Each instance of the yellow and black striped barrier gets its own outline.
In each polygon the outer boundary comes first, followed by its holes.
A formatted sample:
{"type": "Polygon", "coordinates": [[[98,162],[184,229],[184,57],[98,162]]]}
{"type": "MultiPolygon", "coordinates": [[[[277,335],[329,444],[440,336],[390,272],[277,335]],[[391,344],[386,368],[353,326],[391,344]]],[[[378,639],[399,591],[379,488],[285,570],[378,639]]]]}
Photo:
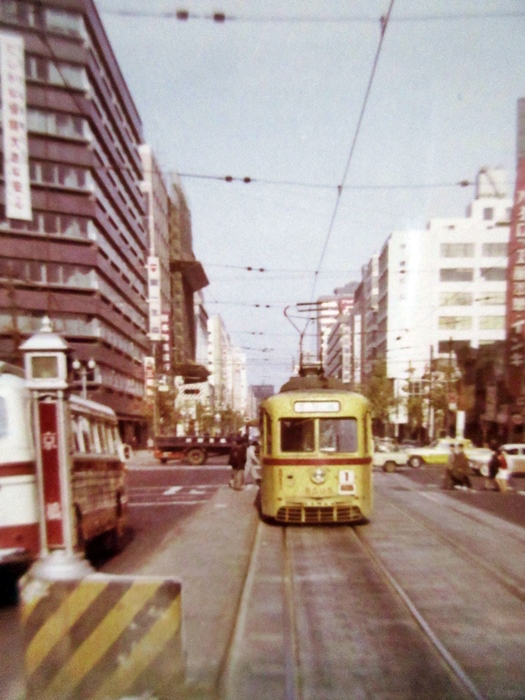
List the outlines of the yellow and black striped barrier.
{"type": "Polygon", "coordinates": [[[51,581],[34,577],[30,570],[20,583],[22,621],[25,641],[26,700],[116,700],[125,696],[152,696],[156,698],[170,700],[177,696],[184,678],[184,654],[182,640],[181,584],[178,580],[153,577],[134,577],[93,574],[77,580],[51,581]]]}

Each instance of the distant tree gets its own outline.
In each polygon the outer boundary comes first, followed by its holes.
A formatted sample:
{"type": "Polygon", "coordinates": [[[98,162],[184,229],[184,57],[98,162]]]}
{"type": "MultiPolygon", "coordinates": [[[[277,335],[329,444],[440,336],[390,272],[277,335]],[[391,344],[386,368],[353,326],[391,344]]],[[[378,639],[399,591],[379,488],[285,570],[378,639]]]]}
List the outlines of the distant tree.
{"type": "Polygon", "coordinates": [[[407,412],[409,429],[409,433],[412,438],[421,439],[424,432],[424,412],[425,402],[424,397],[420,394],[409,394],[406,400],[407,402],[407,412]]]}
{"type": "Polygon", "coordinates": [[[378,361],[374,363],[372,371],[360,387],[360,391],[369,399],[371,406],[372,416],[374,431],[378,433],[384,433],[386,424],[388,423],[390,412],[396,406],[397,402],[394,396],[392,381],[387,377],[386,370],[386,363],[383,361],[378,361]]]}

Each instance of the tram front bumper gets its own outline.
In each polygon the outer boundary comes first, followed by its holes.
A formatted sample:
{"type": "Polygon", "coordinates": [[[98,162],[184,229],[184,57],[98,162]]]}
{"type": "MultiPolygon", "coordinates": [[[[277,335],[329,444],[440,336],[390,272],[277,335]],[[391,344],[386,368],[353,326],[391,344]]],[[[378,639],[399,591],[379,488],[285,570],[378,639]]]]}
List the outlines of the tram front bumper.
{"type": "Polygon", "coordinates": [[[307,524],[326,523],[353,523],[361,521],[364,519],[362,511],[358,506],[345,503],[329,505],[322,505],[298,503],[291,503],[279,507],[276,514],[275,518],[278,522],[289,523],[303,523],[307,524]]]}

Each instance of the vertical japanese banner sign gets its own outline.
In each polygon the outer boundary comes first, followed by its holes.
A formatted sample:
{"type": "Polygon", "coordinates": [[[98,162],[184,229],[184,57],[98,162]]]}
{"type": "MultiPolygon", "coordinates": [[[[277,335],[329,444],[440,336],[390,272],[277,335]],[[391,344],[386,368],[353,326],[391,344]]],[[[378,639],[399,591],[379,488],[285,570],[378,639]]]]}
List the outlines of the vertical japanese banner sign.
{"type": "Polygon", "coordinates": [[[56,402],[39,402],[40,452],[42,468],[44,512],[47,544],[50,549],[65,547],[60,477],[58,419],[58,407],[56,402]]]}
{"type": "Polygon", "coordinates": [[[521,97],[518,101],[517,169],[515,193],[511,219],[508,258],[507,281],[506,319],[507,353],[507,383],[510,393],[516,398],[522,394],[523,384],[525,323],[525,99],[521,97]]]}
{"type": "Polygon", "coordinates": [[[4,162],[5,194],[6,218],[32,220],[31,200],[28,155],[28,148],[26,110],[24,41],[22,37],[14,34],[0,32],[0,65],[4,162]]]}
{"type": "Polygon", "coordinates": [[[152,341],[161,341],[161,312],[160,289],[160,265],[159,258],[155,256],[150,256],[147,263],[148,275],[149,314],[149,336],[152,341]]]}

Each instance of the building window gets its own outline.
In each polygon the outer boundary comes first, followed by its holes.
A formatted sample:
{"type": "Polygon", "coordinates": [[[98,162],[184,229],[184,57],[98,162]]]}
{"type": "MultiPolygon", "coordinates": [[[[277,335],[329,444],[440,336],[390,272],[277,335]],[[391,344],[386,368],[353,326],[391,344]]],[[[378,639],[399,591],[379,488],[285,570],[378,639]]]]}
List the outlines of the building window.
{"type": "Polygon", "coordinates": [[[36,81],[58,86],[82,90],[87,90],[89,86],[87,76],[84,68],[80,66],[62,63],[55,63],[39,56],[26,56],[26,76],[28,80],[36,81]]]}
{"type": "Polygon", "coordinates": [[[440,295],[440,306],[457,306],[472,305],[473,297],[472,293],[466,292],[442,292],[440,295]]]}
{"type": "Polygon", "coordinates": [[[27,123],[29,131],[55,136],[86,141],[90,140],[91,134],[89,126],[87,122],[84,118],[62,113],[47,112],[42,110],[33,109],[29,109],[27,113],[27,123]]]}
{"type": "Polygon", "coordinates": [[[503,330],[505,327],[505,316],[494,316],[484,316],[480,317],[479,322],[479,326],[480,330],[503,330]]]}
{"type": "Polygon", "coordinates": [[[483,209],[483,220],[487,220],[485,221],[492,220],[494,217],[494,209],[491,207],[487,207],[483,209]]]}
{"type": "Polygon", "coordinates": [[[33,183],[60,186],[75,189],[91,191],[91,176],[89,170],[83,168],[60,164],[44,163],[37,161],[30,161],[30,178],[33,183]]]}
{"type": "Polygon", "coordinates": [[[0,5],[0,21],[10,24],[19,25],[25,27],[33,27],[42,28],[43,24],[41,8],[36,7],[32,4],[21,2],[18,0],[4,0],[0,5]]]}
{"type": "Polygon", "coordinates": [[[442,243],[440,247],[442,257],[449,258],[467,258],[474,257],[474,243],[442,243]]]}
{"type": "Polygon", "coordinates": [[[55,263],[46,263],[46,271],[47,283],[61,285],[68,287],[74,287],[88,289],[94,287],[92,270],[89,267],[55,263]]]}
{"type": "Polygon", "coordinates": [[[489,292],[478,298],[475,300],[482,305],[504,305],[506,301],[504,291],[499,291],[497,292],[489,292]]]}
{"type": "Polygon", "coordinates": [[[440,281],[445,282],[451,281],[455,282],[460,281],[473,281],[473,268],[444,268],[440,270],[440,281]]]}
{"type": "Polygon", "coordinates": [[[483,243],[482,248],[482,255],[485,257],[507,257],[508,251],[508,244],[505,242],[496,242],[494,243],[483,243]]]}
{"type": "Polygon", "coordinates": [[[472,327],[472,318],[469,316],[439,316],[439,330],[470,330],[472,327]]]}
{"type": "Polygon", "coordinates": [[[9,282],[25,280],[27,279],[26,261],[17,259],[0,258],[0,279],[7,279],[9,282]]]}
{"type": "Polygon", "coordinates": [[[505,268],[493,267],[488,268],[483,268],[480,270],[482,279],[486,281],[506,281],[507,269],[505,268]]]}
{"type": "Polygon", "coordinates": [[[46,9],[45,16],[45,25],[48,30],[67,35],[84,38],[87,37],[83,18],[80,14],[56,9],[46,9]]]}

